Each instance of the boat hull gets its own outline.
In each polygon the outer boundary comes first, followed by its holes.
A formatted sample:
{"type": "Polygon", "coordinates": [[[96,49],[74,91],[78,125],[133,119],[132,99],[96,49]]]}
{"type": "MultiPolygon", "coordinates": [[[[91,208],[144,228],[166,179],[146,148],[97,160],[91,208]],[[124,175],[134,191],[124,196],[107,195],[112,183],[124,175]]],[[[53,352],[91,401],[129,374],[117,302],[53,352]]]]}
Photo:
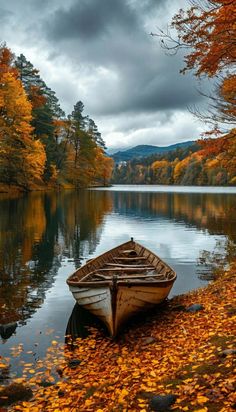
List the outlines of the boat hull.
{"type": "Polygon", "coordinates": [[[113,319],[112,302],[111,291],[109,287],[95,288],[78,287],[74,286],[70,286],[70,289],[77,303],[84,308],[89,311],[103,321],[107,327],[110,333],[112,333],[111,325],[113,324],[113,319]]]}
{"type": "Polygon", "coordinates": [[[102,320],[106,325],[110,333],[113,337],[118,333],[126,320],[139,311],[145,310],[164,301],[168,295],[176,278],[176,273],[163,261],[159,257],[149,250],[131,239],[131,241],[126,242],[91,260],[71,275],[67,280],[70,289],[74,297],[78,304],[88,310],[102,320]]]}
{"type": "Polygon", "coordinates": [[[113,291],[110,287],[96,288],[79,288],[74,286],[70,286],[70,289],[77,303],[81,306],[88,310],[103,321],[112,337],[116,336],[125,322],[131,317],[137,313],[148,309],[163,302],[168,295],[172,286],[172,282],[166,282],[166,284],[158,285],[146,285],[142,286],[136,285],[131,286],[121,285],[117,285],[117,289],[113,291]]]}

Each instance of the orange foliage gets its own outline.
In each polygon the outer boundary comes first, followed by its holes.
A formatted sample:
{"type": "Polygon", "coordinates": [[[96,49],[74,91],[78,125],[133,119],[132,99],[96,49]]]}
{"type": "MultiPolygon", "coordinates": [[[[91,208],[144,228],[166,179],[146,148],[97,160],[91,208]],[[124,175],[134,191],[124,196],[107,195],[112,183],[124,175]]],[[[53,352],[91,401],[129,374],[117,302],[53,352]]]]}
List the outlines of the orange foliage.
{"type": "MultiPolygon", "coordinates": [[[[235,400],[234,385],[234,357],[233,353],[223,357],[222,353],[224,349],[233,350],[234,313],[231,304],[235,298],[235,267],[208,287],[173,299],[162,311],[148,316],[146,322],[132,327],[124,333],[121,339],[113,341],[103,336],[99,331],[95,331],[86,339],[77,339],[72,351],[62,348],[54,338],[45,360],[25,365],[25,374],[29,376],[28,384],[35,389],[35,397],[29,402],[24,402],[12,407],[12,411],[71,411],[75,410],[104,412],[117,411],[149,411],[149,400],[153,394],[165,394],[174,393],[177,397],[176,404],[171,409],[180,411],[233,412],[235,400]],[[181,310],[181,306],[187,307],[196,302],[203,305],[203,310],[193,313],[181,310]],[[45,388],[39,384],[42,380],[56,384],[45,388]],[[73,367],[69,364],[72,359],[80,361],[73,367]],[[44,365],[46,372],[41,372],[44,365]],[[149,343],[147,337],[152,338],[149,343]]],[[[25,379],[19,378],[15,382],[21,382],[25,379]]]]}
{"type": "Polygon", "coordinates": [[[227,119],[234,119],[235,121],[236,113],[236,75],[230,75],[224,79],[220,87],[220,94],[222,97],[224,102],[225,103],[221,105],[221,112],[225,115],[227,119]]]}
{"type": "Polygon", "coordinates": [[[234,70],[236,59],[236,4],[235,0],[193,0],[188,2],[192,5],[187,11],[181,10],[174,17],[172,21],[172,25],[178,32],[178,40],[174,41],[174,49],[189,47],[190,52],[185,55],[186,67],[182,70],[183,74],[186,70],[194,69],[197,76],[206,75],[212,77],[221,74],[220,83],[217,84],[216,95],[209,95],[211,103],[209,109],[209,117],[200,113],[196,113],[199,117],[204,119],[213,124],[214,129],[211,133],[215,132],[219,133],[219,124],[235,125],[235,119],[236,111],[235,107],[236,99],[236,77],[234,70]]]}
{"type": "Polygon", "coordinates": [[[5,73],[11,73],[16,79],[18,75],[18,72],[16,68],[12,66],[14,58],[14,56],[11,51],[11,50],[4,46],[1,47],[1,43],[0,46],[0,76],[4,74],[5,73]]]}
{"type": "Polygon", "coordinates": [[[216,138],[200,140],[197,142],[200,144],[202,148],[200,152],[203,157],[216,156],[223,152],[227,151],[231,144],[231,134],[227,135],[220,138],[216,138]]]}
{"type": "Polygon", "coordinates": [[[105,155],[104,150],[100,147],[97,146],[96,151],[95,161],[96,167],[96,179],[101,180],[101,184],[107,185],[110,181],[113,169],[114,163],[113,159],[105,155]]]}
{"type": "Polygon", "coordinates": [[[33,109],[38,108],[46,104],[47,99],[46,98],[42,93],[40,88],[37,86],[31,85],[28,93],[29,99],[32,105],[32,107],[33,109]]]}
{"type": "Polygon", "coordinates": [[[187,157],[175,164],[174,171],[174,182],[177,183],[178,183],[180,179],[182,174],[187,167],[191,160],[191,156],[189,156],[187,157]]]}
{"type": "Polygon", "coordinates": [[[8,179],[8,183],[13,181],[24,186],[28,185],[32,180],[41,178],[44,170],[44,166],[46,159],[44,148],[41,142],[33,140],[32,134],[33,130],[31,125],[32,115],[32,108],[31,104],[28,100],[21,82],[17,77],[15,69],[11,68],[12,54],[7,48],[0,48],[0,163],[2,170],[5,170],[3,177],[8,179]]]}
{"type": "Polygon", "coordinates": [[[155,170],[156,169],[158,169],[163,167],[168,166],[169,162],[166,160],[159,160],[155,161],[153,164],[152,162],[151,168],[155,170]]]}
{"type": "Polygon", "coordinates": [[[200,75],[205,73],[209,76],[213,76],[219,71],[234,64],[236,59],[236,45],[235,41],[236,33],[236,4],[234,0],[209,0],[204,3],[197,1],[192,2],[195,4],[187,11],[180,10],[178,14],[174,17],[172,25],[176,28],[179,34],[181,41],[194,49],[186,57],[186,69],[196,68],[196,74],[200,75]]]}

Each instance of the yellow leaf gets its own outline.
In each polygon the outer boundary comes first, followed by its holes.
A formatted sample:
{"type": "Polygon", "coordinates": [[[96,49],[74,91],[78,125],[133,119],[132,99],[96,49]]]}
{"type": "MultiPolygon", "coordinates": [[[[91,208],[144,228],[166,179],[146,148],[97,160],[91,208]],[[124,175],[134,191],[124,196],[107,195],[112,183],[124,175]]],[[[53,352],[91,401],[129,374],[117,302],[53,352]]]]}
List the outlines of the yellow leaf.
{"type": "Polygon", "coordinates": [[[209,399],[207,397],[203,396],[198,396],[197,399],[198,403],[205,403],[209,401],[209,399]]]}
{"type": "Polygon", "coordinates": [[[206,407],[192,411],[195,412],[207,412],[208,410],[208,408],[206,407]]]}
{"type": "Polygon", "coordinates": [[[124,397],[130,393],[125,389],[122,389],[121,394],[123,397],[124,397]]]}

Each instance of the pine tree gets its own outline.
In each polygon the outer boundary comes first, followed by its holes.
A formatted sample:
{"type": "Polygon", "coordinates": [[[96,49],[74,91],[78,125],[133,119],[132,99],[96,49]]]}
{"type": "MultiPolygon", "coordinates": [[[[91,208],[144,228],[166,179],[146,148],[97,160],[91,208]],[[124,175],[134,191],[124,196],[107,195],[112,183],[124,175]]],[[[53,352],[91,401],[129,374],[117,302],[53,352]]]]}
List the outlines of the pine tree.
{"type": "Polygon", "coordinates": [[[61,108],[54,91],[51,90],[41,78],[37,69],[35,69],[31,62],[27,61],[24,55],[22,53],[15,61],[15,65],[19,73],[19,77],[32,104],[32,119],[31,123],[34,129],[36,136],[41,140],[45,147],[47,156],[45,172],[45,180],[48,181],[51,177],[52,170],[60,164],[61,164],[61,152],[59,160],[58,156],[60,150],[58,146],[59,144],[55,135],[56,129],[54,120],[59,119],[65,115],[61,108]]]}

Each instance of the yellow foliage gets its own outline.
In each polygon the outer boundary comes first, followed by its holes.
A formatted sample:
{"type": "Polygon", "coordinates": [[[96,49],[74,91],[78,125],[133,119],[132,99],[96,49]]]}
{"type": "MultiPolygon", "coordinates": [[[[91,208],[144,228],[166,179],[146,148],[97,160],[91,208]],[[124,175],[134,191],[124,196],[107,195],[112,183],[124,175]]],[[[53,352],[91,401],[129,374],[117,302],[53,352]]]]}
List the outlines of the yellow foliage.
{"type": "Polygon", "coordinates": [[[169,165],[169,162],[166,160],[159,160],[155,161],[153,164],[152,162],[151,168],[155,170],[156,169],[157,169],[165,167],[169,165]]]}
{"type": "Polygon", "coordinates": [[[46,159],[44,148],[41,142],[34,140],[32,135],[33,129],[31,125],[32,115],[32,107],[27,97],[20,80],[16,78],[16,73],[8,63],[10,60],[10,52],[7,53],[9,59],[5,59],[7,48],[0,48],[0,109],[1,113],[0,120],[0,139],[1,143],[0,158],[0,169],[4,170],[4,174],[0,176],[1,180],[5,183],[14,183],[26,186],[35,179],[40,179],[43,173],[46,159]]]}

